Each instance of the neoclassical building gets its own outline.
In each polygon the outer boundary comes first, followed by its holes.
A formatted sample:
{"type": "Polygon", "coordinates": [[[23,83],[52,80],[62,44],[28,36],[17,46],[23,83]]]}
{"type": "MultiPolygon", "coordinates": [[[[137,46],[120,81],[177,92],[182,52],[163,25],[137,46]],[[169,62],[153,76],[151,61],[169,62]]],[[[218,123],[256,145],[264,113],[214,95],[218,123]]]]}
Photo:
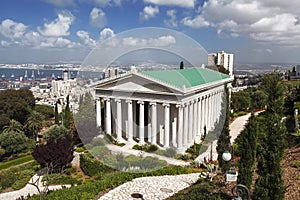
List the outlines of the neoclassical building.
{"type": "Polygon", "coordinates": [[[97,126],[101,128],[104,132],[113,136],[120,142],[137,142],[141,144],[149,143],[160,145],[166,148],[173,147],[177,149],[179,153],[182,153],[195,142],[199,142],[202,135],[214,128],[214,124],[219,120],[224,92],[224,85],[232,81],[232,77],[204,68],[190,68],[178,70],[166,70],[135,72],[131,72],[108,79],[104,79],[95,87],[96,107],[96,115],[97,126]]]}

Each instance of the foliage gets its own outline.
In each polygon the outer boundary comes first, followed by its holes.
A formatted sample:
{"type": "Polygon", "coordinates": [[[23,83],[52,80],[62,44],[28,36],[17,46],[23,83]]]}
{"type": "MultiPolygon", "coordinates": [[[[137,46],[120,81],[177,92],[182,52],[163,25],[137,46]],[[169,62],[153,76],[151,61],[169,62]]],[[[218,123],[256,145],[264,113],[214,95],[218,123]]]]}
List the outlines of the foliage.
{"type": "Polygon", "coordinates": [[[72,147],[70,138],[65,138],[67,139],[55,140],[50,140],[45,144],[39,144],[35,149],[32,154],[34,158],[37,162],[43,166],[52,167],[55,169],[60,168],[70,163],[73,159],[73,147],[72,147]]]}
{"type": "Polygon", "coordinates": [[[167,148],[165,151],[164,156],[168,157],[175,158],[177,153],[175,149],[173,148],[167,148]]]}
{"type": "Polygon", "coordinates": [[[300,161],[295,161],[292,166],[292,167],[296,168],[300,168],[300,161]]]}
{"type": "Polygon", "coordinates": [[[10,131],[12,132],[5,132],[1,134],[0,135],[0,145],[5,151],[5,155],[8,156],[15,155],[20,152],[29,148],[30,146],[30,141],[25,135],[23,132],[16,132],[10,131]]]}
{"type": "Polygon", "coordinates": [[[36,111],[31,111],[29,116],[26,122],[26,125],[25,125],[27,128],[31,133],[30,135],[36,137],[38,133],[42,128],[44,125],[44,116],[40,113],[36,111]]]}
{"type": "Polygon", "coordinates": [[[97,174],[105,172],[106,173],[114,171],[114,170],[105,165],[99,161],[95,159],[94,159],[90,156],[85,154],[81,154],[80,157],[80,167],[85,174],[89,176],[96,176],[97,174]]]}
{"type": "Polygon", "coordinates": [[[83,147],[79,147],[78,148],[77,147],[75,151],[77,151],[75,152],[81,153],[85,151],[87,149],[83,147]]]}
{"type": "Polygon", "coordinates": [[[11,189],[18,190],[24,187],[28,182],[34,174],[34,170],[30,169],[26,169],[28,170],[19,171],[13,175],[17,176],[17,179],[11,187],[13,188],[11,189]]]}
{"type": "Polygon", "coordinates": [[[219,188],[218,184],[215,182],[211,182],[203,181],[199,180],[188,188],[179,192],[168,198],[166,199],[169,200],[183,200],[187,199],[192,200],[230,200],[233,198],[224,192],[218,191],[217,188],[219,188]]]}
{"type": "Polygon", "coordinates": [[[249,188],[251,187],[253,174],[254,170],[254,164],[256,160],[257,140],[257,124],[255,116],[252,114],[245,128],[238,137],[239,139],[235,141],[238,141],[238,150],[240,154],[240,159],[238,163],[239,172],[238,179],[238,183],[244,185],[249,188]]]}
{"type": "Polygon", "coordinates": [[[56,141],[65,139],[69,137],[70,137],[69,131],[64,127],[64,126],[55,124],[45,131],[43,135],[43,139],[47,140],[45,141],[54,140],[56,143],[56,141]]]}
{"type": "Polygon", "coordinates": [[[56,102],[55,105],[55,109],[54,113],[55,123],[56,124],[58,125],[59,123],[59,119],[58,106],[58,102],[56,102]]]}
{"type": "Polygon", "coordinates": [[[69,94],[66,98],[66,106],[64,110],[63,125],[68,129],[69,129],[72,123],[73,119],[72,113],[70,109],[69,100],[69,94]]]}
{"type": "Polygon", "coordinates": [[[135,150],[143,150],[143,147],[141,145],[135,144],[132,148],[135,150]]]}
{"type": "Polygon", "coordinates": [[[31,91],[26,89],[15,90],[13,89],[8,89],[10,90],[1,91],[0,94],[0,125],[0,129],[2,129],[4,125],[8,124],[10,119],[13,119],[23,124],[25,123],[30,113],[30,112],[34,107],[35,103],[35,99],[31,91]]]}
{"type": "Polygon", "coordinates": [[[11,167],[25,163],[33,160],[33,157],[31,155],[27,155],[29,156],[22,157],[12,160],[5,162],[1,162],[0,165],[0,170],[6,169],[11,167]]]}
{"type": "MultiPolygon", "coordinates": [[[[11,187],[14,183],[16,187],[21,185],[21,183],[20,182],[15,184],[18,180],[19,178],[23,177],[27,179],[29,177],[27,176],[29,173],[31,174],[35,172],[32,170],[32,166],[36,164],[34,161],[30,161],[32,162],[26,162],[26,163],[15,166],[2,170],[0,170],[0,191],[10,187],[11,187]],[[24,173],[22,172],[25,171],[24,173]]],[[[28,180],[27,181],[28,183],[28,180]]]]}
{"type": "Polygon", "coordinates": [[[182,60],[180,63],[180,69],[184,69],[184,64],[182,60]]]}
{"type": "Polygon", "coordinates": [[[67,176],[55,173],[51,174],[48,174],[44,175],[42,181],[51,180],[51,185],[68,184],[73,185],[81,183],[82,182],[76,179],[71,177],[72,176],[67,176]]]}
{"type": "Polygon", "coordinates": [[[151,144],[151,145],[147,147],[146,152],[153,152],[157,150],[158,149],[157,145],[151,144]]]}
{"type": "Polygon", "coordinates": [[[46,120],[48,120],[54,117],[54,112],[53,107],[46,105],[42,105],[38,104],[36,105],[35,106],[35,111],[37,111],[37,112],[42,114],[46,120]]]}
{"type": "Polygon", "coordinates": [[[229,149],[230,145],[229,124],[229,103],[227,104],[224,103],[229,102],[229,92],[227,86],[225,86],[225,97],[223,97],[222,105],[223,103],[222,109],[225,109],[225,112],[221,112],[221,113],[225,113],[226,116],[220,116],[225,118],[225,120],[223,128],[217,142],[217,148],[218,157],[217,159],[220,167],[223,173],[225,173],[230,167],[230,163],[225,161],[222,159],[222,155],[225,151],[229,149]],[[226,106],[223,105],[225,104],[226,106]]]}
{"type": "Polygon", "coordinates": [[[4,132],[19,132],[17,133],[23,132],[23,125],[19,122],[13,119],[10,120],[8,125],[4,126],[3,131],[4,132]]]}
{"type": "Polygon", "coordinates": [[[279,73],[267,75],[263,76],[263,87],[265,91],[268,96],[267,109],[264,114],[263,120],[265,125],[262,130],[263,134],[261,134],[261,140],[258,146],[257,153],[258,168],[257,173],[259,174],[259,178],[256,180],[254,194],[254,199],[275,199],[279,200],[284,198],[285,187],[283,181],[281,177],[282,173],[280,166],[280,162],[283,156],[285,145],[284,139],[286,132],[286,130],[282,122],[283,100],[284,88],[282,84],[279,80],[279,73]]]}

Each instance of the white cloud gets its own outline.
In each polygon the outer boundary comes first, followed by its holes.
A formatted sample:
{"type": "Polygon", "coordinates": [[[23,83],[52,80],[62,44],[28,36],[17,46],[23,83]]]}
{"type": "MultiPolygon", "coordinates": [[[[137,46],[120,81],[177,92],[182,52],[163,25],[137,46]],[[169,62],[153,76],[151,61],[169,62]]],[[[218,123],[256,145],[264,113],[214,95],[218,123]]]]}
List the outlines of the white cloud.
{"type": "Polygon", "coordinates": [[[96,4],[97,4],[104,7],[105,6],[112,6],[116,5],[117,6],[121,6],[121,0],[94,0],[96,4]]]}
{"type": "Polygon", "coordinates": [[[50,38],[46,38],[40,45],[40,47],[45,48],[73,48],[77,46],[78,44],[75,43],[69,40],[62,37],[56,37],[58,38],[52,37],[48,37],[50,38]]]}
{"type": "Polygon", "coordinates": [[[74,0],[43,0],[46,2],[50,4],[52,4],[59,7],[72,6],[76,5],[75,4],[74,0]]]}
{"type": "Polygon", "coordinates": [[[143,20],[150,20],[148,19],[153,18],[159,13],[159,9],[156,5],[155,7],[150,6],[146,6],[145,8],[144,6],[143,12],[140,12],[140,19],[143,20]]]}
{"type": "Polygon", "coordinates": [[[10,38],[12,40],[17,39],[22,37],[26,31],[27,27],[27,26],[21,23],[18,23],[13,21],[9,19],[4,19],[6,20],[3,20],[0,26],[0,34],[4,36],[5,37],[10,38]]]}
{"type": "Polygon", "coordinates": [[[176,6],[188,8],[194,8],[195,4],[195,0],[144,0],[145,2],[154,4],[159,5],[172,6],[176,6]]]}
{"type": "Polygon", "coordinates": [[[198,16],[193,19],[192,19],[188,17],[186,17],[182,19],[182,23],[186,26],[188,26],[192,28],[197,28],[206,27],[210,25],[210,23],[204,19],[201,15],[198,15],[198,16]]]}
{"type": "Polygon", "coordinates": [[[104,40],[110,38],[110,37],[114,37],[115,35],[113,30],[109,28],[104,28],[100,33],[100,40],[104,40]]]}
{"type": "Polygon", "coordinates": [[[11,46],[10,45],[10,43],[4,40],[1,40],[0,45],[0,46],[5,47],[11,46]]]}
{"type": "Polygon", "coordinates": [[[90,37],[88,32],[82,30],[78,30],[80,31],[77,31],[76,35],[83,41],[83,44],[89,46],[87,47],[92,47],[96,46],[96,41],[91,38],[90,37]]]}
{"type": "Polygon", "coordinates": [[[164,20],[165,25],[169,27],[177,27],[178,25],[178,23],[176,15],[176,10],[172,9],[173,10],[169,10],[167,11],[167,15],[169,18],[168,20],[164,20]]]}
{"type": "Polygon", "coordinates": [[[90,13],[90,21],[91,25],[97,27],[101,27],[105,26],[106,22],[106,15],[104,11],[102,9],[98,8],[93,8],[91,12],[90,13]]]}
{"type": "Polygon", "coordinates": [[[210,26],[216,28],[217,32],[220,36],[237,37],[242,35],[249,36],[253,39],[259,42],[277,44],[288,46],[300,46],[300,32],[299,13],[300,1],[294,2],[292,3],[288,1],[276,0],[251,1],[249,0],[232,0],[228,1],[220,0],[209,0],[204,3],[203,7],[199,9],[199,14],[193,18],[187,17],[182,20],[182,23],[193,28],[199,28],[205,26],[210,26]]]}
{"type": "Polygon", "coordinates": [[[176,40],[173,36],[169,35],[165,35],[167,36],[163,36],[156,38],[151,38],[147,39],[132,37],[123,38],[122,40],[122,44],[125,46],[138,46],[143,47],[147,46],[158,47],[169,46],[175,44],[176,44],[176,40]]]}
{"type": "Polygon", "coordinates": [[[58,17],[53,21],[49,23],[46,23],[45,22],[43,30],[42,28],[38,28],[39,32],[44,36],[50,36],[55,37],[66,36],[70,35],[70,34],[69,30],[72,23],[74,22],[75,18],[72,14],[71,12],[65,10],[58,13],[58,17]]]}

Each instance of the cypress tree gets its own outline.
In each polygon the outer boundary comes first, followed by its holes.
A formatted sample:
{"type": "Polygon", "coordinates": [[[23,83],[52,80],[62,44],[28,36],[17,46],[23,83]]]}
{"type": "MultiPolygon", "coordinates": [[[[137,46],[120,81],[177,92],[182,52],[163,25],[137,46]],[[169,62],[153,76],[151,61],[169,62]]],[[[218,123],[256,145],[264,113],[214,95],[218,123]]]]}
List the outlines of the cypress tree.
{"type": "Polygon", "coordinates": [[[284,150],[285,145],[284,138],[286,131],[284,124],[282,123],[283,101],[284,88],[279,78],[280,78],[278,73],[274,73],[276,74],[267,75],[263,77],[262,85],[265,91],[268,96],[267,109],[265,112],[265,117],[264,121],[265,125],[262,136],[261,142],[258,148],[258,154],[257,158],[258,162],[258,168],[257,173],[260,175],[255,184],[254,199],[262,199],[269,200],[273,199],[280,200],[284,198],[285,187],[282,178],[282,173],[280,165],[280,162],[283,156],[284,150]]]}
{"type": "Polygon", "coordinates": [[[254,170],[254,164],[256,160],[257,140],[257,122],[256,117],[252,114],[245,128],[241,133],[239,137],[240,145],[239,143],[238,149],[240,153],[240,160],[238,163],[239,173],[237,182],[244,185],[249,188],[251,187],[253,174],[254,170]]]}
{"type": "Polygon", "coordinates": [[[180,69],[184,69],[184,64],[182,60],[180,63],[180,69]]]}
{"type": "Polygon", "coordinates": [[[68,129],[70,128],[71,118],[72,120],[72,114],[70,110],[69,101],[69,94],[66,98],[66,106],[64,112],[64,120],[63,118],[64,122],[64,126],[68,129]]]}
{"type": "Polygon", "coordinates": [[[222,155],[224,152],[229,150],[230,144],[230,138],[229,121],[230,117],[229,119],[229,92],[227,87],[225,84],[225,95],[223,99],[223,104],[222,108],[225,109],[222,113],[226,115],[225,116],[220,116],[225,118],[225,120],[224,125],[219,138],[218,137],[217,145],[218,161],[220,167],[223,173],[225,173],[230,167],[230,162],[226,161],[225,162],[222,158],[222,155]]]}

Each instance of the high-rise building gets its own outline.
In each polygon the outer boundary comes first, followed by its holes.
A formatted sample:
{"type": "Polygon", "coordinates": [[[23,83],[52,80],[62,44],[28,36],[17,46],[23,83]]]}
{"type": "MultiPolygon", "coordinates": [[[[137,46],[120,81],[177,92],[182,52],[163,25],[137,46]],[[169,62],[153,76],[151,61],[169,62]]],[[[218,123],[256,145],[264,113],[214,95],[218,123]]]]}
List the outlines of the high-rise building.
{"type": "Polygon", "coordinates": [[[232,76],[233,74],[233,54],[224,52],[225,51],[220,51],[222,52],[208,54],[208,66],[223,66],[225,69],[229,71],[229,75],[232,76]]]}

